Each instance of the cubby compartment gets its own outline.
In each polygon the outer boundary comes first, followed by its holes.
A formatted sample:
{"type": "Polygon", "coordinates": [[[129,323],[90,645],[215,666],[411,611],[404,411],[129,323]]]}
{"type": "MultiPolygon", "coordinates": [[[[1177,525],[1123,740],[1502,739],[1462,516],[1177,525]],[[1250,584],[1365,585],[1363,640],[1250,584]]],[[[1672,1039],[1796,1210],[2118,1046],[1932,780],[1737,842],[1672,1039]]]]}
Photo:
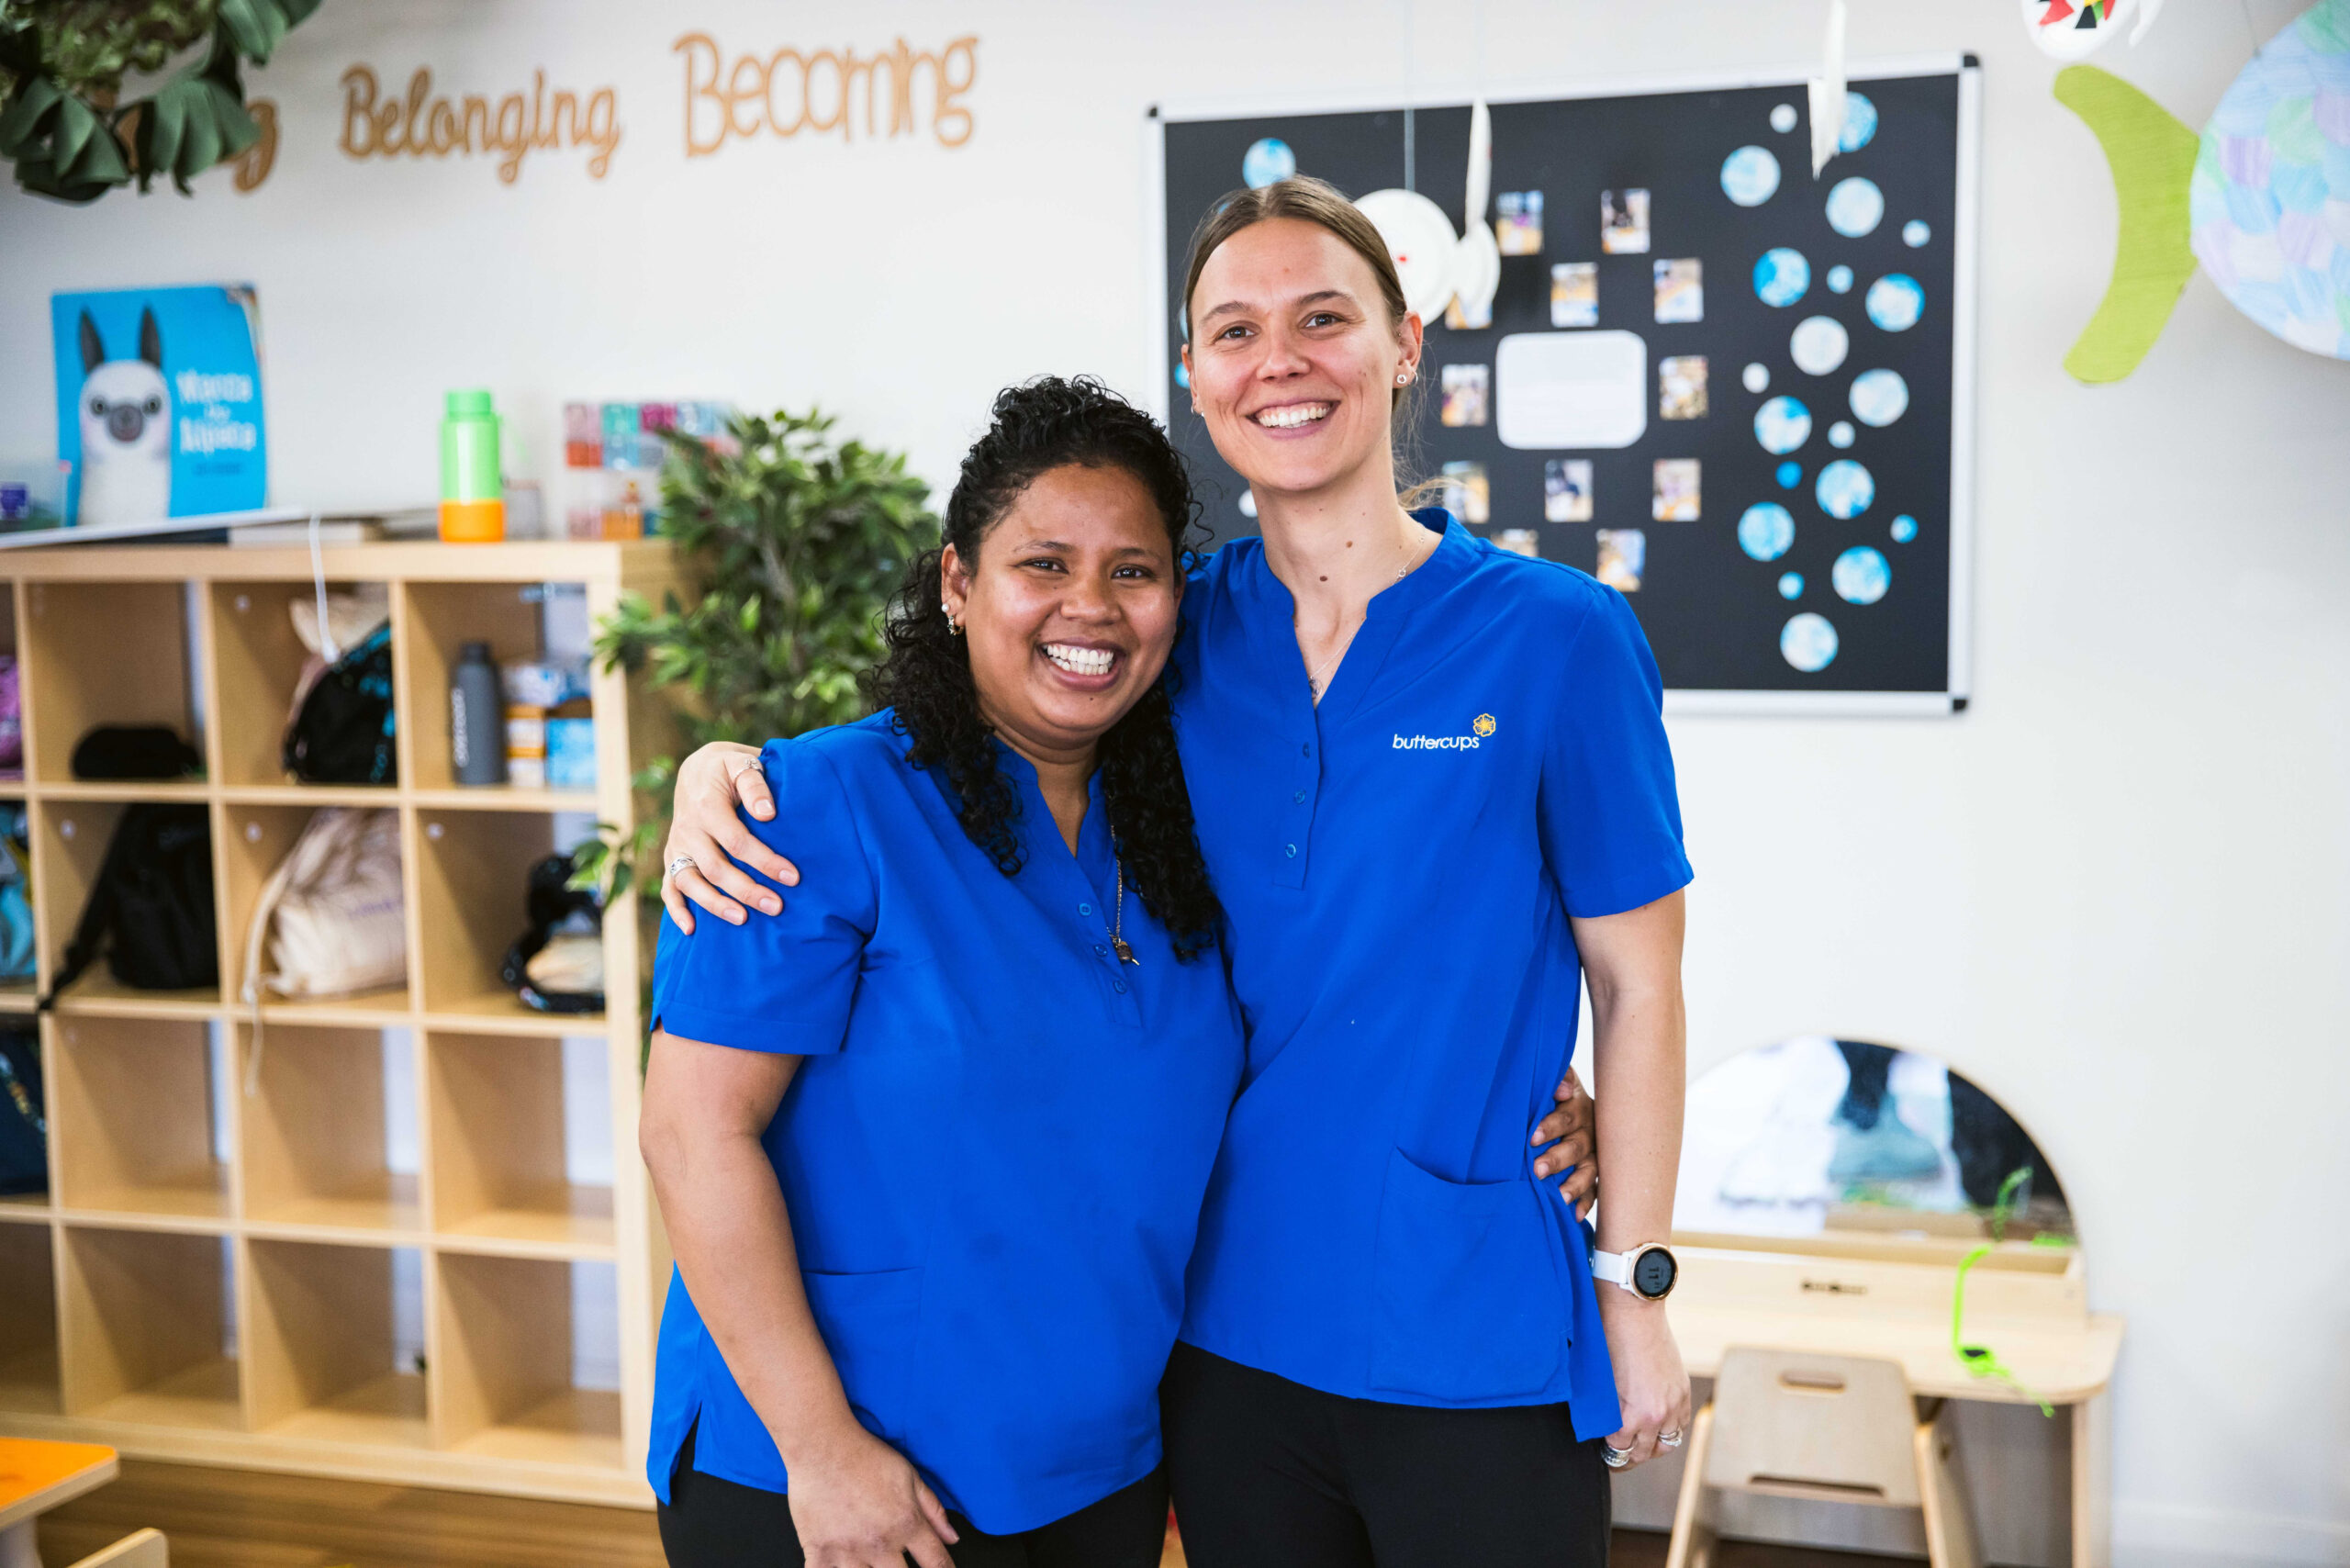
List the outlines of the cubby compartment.
{"type": "Polygon", "coordinates": [[[348,1231],[419,1232],[423,1226],[417,1173],[410,1159],[400,1158],[398,1129],[414,1126],[414,1059],[408,1032],[268,1023],[258,1034],[249,1026],[238,1027],[242,1079],[253,1091],[241,1099],[244,1218],[253,1226],[312,1226],[348,1231]]]}
{"type": "MultiPolygon", "coordinates": [[[[527,1008],[499,977],[504,956],[528,925],[527,883],[532,867],[555,850],[554,818],[544,812],[448,810],[423,806],[417,811],[417,834],[410,843],[419,859],[419,952],[410,957],[422,980],[424,1010],[429,1014],[509,1022],[546,1022],[548,1016],[527,1008]]],[[[577,1021],[582,1029],[600,1028],[600,1017],[582,1014],[577,1021]]]]}
{"type": "MultiPolygon", "coordinates": [[[[34,895],[41,943],[41,975],[54,975],[79,924],[112,840],[131,801],[125,800],[41,800],[32,809],[34,895]]],[[[75,1004],[93,1003],[121,1014],[185,1017],[194,1010],[217,1009],[223,999],[219,984],[174,990],[151,990],[127,986],[115,977],[106,959],[101,956],[60,999],[75,1004]]],[[[206,853],[210,854],[211,829],[207,818],[206,853]]]]}
{"type": "MultiPolygon", "coordinates": [[[[223,887],[227,921],[222,945],[223,977],[230,1000],[241,1003],[253,914],[269,880],[288,857],[317,812],[308,805],[272,805],[233,801],[222,806],[221,862],[218,869],[223,887]]],[[[347,995],[288,998],[263,988],[260,998],[267,1010],[306,1022],[380,1021],[408,1014],[410,1005],[409,982],[405,979],[394,985],[347,995]]],[[[272,969],[264,933],[261,971],[265,975],[272,969]]],[[[397,810],[387,802],[382,807],[341,807],[345,810],[397,810]]]]}
{"type": "Polygon", "coordinates": [[[98,725],[163,725],[201,749],[195,729],[187,661],[186,588],[181,581],[32,582],[25,588],[26,623],[19,628],[28,773],[42,785],[73,783],[71,756],[81,737],[98,725]]]}
{"type": "Polygon", "coordinates": [[[62,1382],[66,1414],[73,1417],[191,1428],[236,1429],[242,1426],[230,1290],[229,1239],[221,1236],[70,1226],[63,1233],[62,1382]]]}
{"type": "Polygon", "coordinates": [[[230,1208],[229,1169],[221,1148],[225,1124],[234,1116],[235,1099],[220,1081],[210,1028],[206,1022],[76,1015],[50,1020],[49,1122],[56,1147],[60,1207],[75,1211],[101,1210],[178,1218],[226,1219],[230,1208]]]}
{"type": "Polygon", "coordinates": [[[405,587],[403,612],[395,632],[406,677],[401,699],[415,720],[402,724],[404,781],[421,796],[442,792],[493,808],[502,801],[534,804],[563,801],[574,796],[591,803],[594,792],[458,786],[452,756],[450,682],[467,642],[484,642],[498,664],[538,657],[542,650],[542,586],[525,583],[414,582],[405,587]]]}
{"type": "Polygon", "coordinates": [[[433,1232],[443,1236],[493,1238],[572,1252],[610,1249],[615,1243],[609,1102],[596,1075],[566,1072],[565,1041],[540,1036],[433,1033],[428,1036],[428,1107],[433,1232]]]}
{"type": "MultiPolygon", "coordinates": [[[[315,584],[298,581],[217,582],[208,587],[214,670],[214,721],[220,782],[233,788],[295,784],[282,762],[285,732],[310,652],[296,631],[291,608],[318,602],[315,584]]],[[[346,595],[360,588],[387,597],[383,585],[329,584],[330,595],[346,595]]],[[[388,797],[395,787],[386,785],[334,787],[378,790],[388,797]]],[[[365,630],[353,625],[337,628],[357,639],[365,630]]]]}
{"type": "Polygon", "coordinates": [[[583,1309],[610,1298],[614,1282],[611,1264],[442,1252],[437,1258],[436,1338],[431,1376],[437,1438],[442,1446],[486,1458],[586,1465],[616,1470],[623,1464],[620,1398],[598,1372],[617,1356],[616,1330],[606,1315],[583,1309]]]}
{"type": "Polygon", "coordinates": [[[61,1412],[60,1371],[52,1232],[48,1224],[0,1223],[0,1413],[55,1415],[61,1412]]]}
{"type": "Polygon", "coordinates": [[[414,1349],[402,1343],[402,1318],[421,1319],[420,1253],[376,1247],[253,1239],[245,1243],[249,1272],[243,1335],[252,1425],[274,1437],[316,1442],[421,1449],[430,1443],[425,1383],[414,1349]],[[404,1292],[418,1297],[402,1312],[404,1292]]]}

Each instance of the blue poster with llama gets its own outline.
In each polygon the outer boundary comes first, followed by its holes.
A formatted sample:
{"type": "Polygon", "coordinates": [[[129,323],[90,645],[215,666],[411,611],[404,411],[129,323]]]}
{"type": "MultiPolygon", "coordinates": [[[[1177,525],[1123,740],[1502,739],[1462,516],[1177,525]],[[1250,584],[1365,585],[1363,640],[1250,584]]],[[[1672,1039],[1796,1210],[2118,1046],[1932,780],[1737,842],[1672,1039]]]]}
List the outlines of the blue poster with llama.
{"type": "Polygon", "coordinates": [[[265,505],[267,487],[256,294],[249,284],[59,294],[51,297],[61,457],[70,467],[65,515],[80,527],[125,527],[170,518],[254,510],[265,505]]]}

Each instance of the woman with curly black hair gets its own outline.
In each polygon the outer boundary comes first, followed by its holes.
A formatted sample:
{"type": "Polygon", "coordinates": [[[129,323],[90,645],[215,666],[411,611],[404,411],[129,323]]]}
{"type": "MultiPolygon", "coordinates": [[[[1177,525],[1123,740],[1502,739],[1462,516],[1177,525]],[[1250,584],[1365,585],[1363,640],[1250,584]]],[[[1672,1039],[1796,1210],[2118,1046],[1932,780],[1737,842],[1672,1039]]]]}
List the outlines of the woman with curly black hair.
{"type": "Polygon", "coordinates": [[[767,745],[760,765],[810,876],[769,922],[662,933],[640,1137],[678,1263],[660,1332],[651,1454],[671,1563],[885,1565],[1156,1564],[1166,1518],[1156,1393],[1181,1314],[1183,1271],[1244,1050],[1216,943],[1221,913],[1196,841],[1167,697],[1193,501],[1181,461],[1153,421],[1094,382],[1046,378],[1002,393],[947,505],[942,546],[914,563],[890,610],[872,719],[767,745]]]}

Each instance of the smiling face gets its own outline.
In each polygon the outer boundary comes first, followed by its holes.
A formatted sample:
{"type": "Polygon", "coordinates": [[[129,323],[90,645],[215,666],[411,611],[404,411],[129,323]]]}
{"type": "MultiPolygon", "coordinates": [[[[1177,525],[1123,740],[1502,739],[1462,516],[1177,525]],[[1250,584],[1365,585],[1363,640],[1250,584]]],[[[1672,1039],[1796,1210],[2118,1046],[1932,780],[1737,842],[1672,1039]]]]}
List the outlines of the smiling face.
{"type": "Polygon", "coordinates": [[[1397,387],[1417,373],[1422,327],[1416,315],[1393,319],[1369,263],[1335,232],[1305,218],[1274,218],[1241,229],[1218,246],[1203,266],[1191,300],[1192,342],[1183,351],[1194,402],[1221,455],[1258,491],[1305,495],[1342,484],[1376,464],[1392,483],[1392,409],[1397,387]]]}
{"type": "Polygon", "coordinates": [[[941,564],[947,611],[963,626],[980,711],[1006,743],[1032,760],[1081,758],[1158,679],[1176,636],[1181,583],[1167,522],[1143,483],[1123,467],[1069,465],[1048,470],[1030,483],[981,538],[975,563],[947,546],[941,564]]]}

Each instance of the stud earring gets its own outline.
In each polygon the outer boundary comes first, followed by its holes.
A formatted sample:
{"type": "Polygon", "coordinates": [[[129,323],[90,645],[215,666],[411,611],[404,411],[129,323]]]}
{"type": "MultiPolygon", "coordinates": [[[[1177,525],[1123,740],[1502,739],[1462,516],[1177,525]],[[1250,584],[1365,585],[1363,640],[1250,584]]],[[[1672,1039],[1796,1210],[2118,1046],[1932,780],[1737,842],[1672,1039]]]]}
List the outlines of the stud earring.
{"type": "Polygon", "coordinates": [[[1408,385],[1411,379],[1410,373],[1406,370],[1397,372],[1396,384],[1400,386],[1408,385]]]}

